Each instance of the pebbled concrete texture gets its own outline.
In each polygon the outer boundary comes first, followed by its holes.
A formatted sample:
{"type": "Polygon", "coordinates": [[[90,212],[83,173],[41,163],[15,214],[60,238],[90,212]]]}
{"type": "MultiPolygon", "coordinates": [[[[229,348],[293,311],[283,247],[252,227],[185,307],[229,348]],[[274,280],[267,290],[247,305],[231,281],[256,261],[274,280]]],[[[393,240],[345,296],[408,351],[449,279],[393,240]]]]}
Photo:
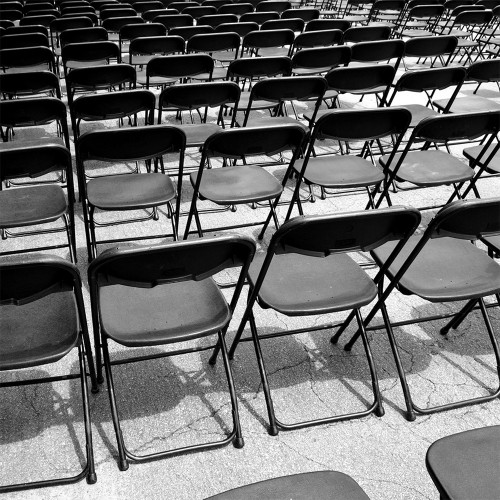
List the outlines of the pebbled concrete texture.
{"type": "MultiPolygon", "coordinates": [[[[97,499],[106,498],[199,499],[248,483],[282,475],[326,469],[341,471],[352,476],[372,499],[437,499],[438,495],[425,469],[425,453],[430,444],[444,435],[500,423],[500,400],[428,416],[418,415],[413,423],[404,418],[404,401],[387,335],[383,329],[368,333],[384,402],[385,414],[291,431],[281,431],[277,437],[267,433],[267,412],[252,342],[244,342],[239,346],[232,363],[245,446],[238,450],[231,445],[210,451],[177,456],[147,463],[130,464],[129,470],[120,473],[117,464],[116,439],[111,419],[106,384],[102,384],[99,393],[90,395],[97,484],[89,485],[84,481],[71,485],[3,495],[13,499],[52,498],[97,499]]],[[[113,371],[125,441],[133,453],[148,453],[221,438],[231,424],[231,412],[221,358],[214,368],[208,364],[209,352],[113,367],[113,371]]],[[[261,341],[278,418],[286,423],[361,410],[371,403],[370,375],[361,342],[349,353],[342,348],[355,330],[352,324],[336,346],[330,343],[332,329],[261,341]]],[[[83,420],[79,382],[75,380],[50,384],[2,389],[0,400],[0,484],[75,474],[84,458],[83,420]]],[[[498,385],[494,356],[479,312],[471,313],[458,330],[443,337],[438,333],[443,321],[398,327],[395,333],[414,399],[422,407],[486,394],[498,385]]],[[[436,305],[394,292],[387,302],[391,321],[417,318],[430,313],[456,311],[460,305],[436,305]]],[[[287,318],[272,311],[257,310],[257,323],[262,334],[344,319],[344,312],[326,317],[287,318]]],[[[360,193],[332,197],[303,205],[307,214],[364,208],[366,196],[360,193]]],[[[0,381],[78,371],[77,358],[73,353],[59,363],[13,373],[0,373],[0,381]]],[[[392,196],[395,203],[419,206],[449,198],[450,186],[416,191],[400,191],[392,196]]],[[[81,206],[77,203],[77,234],[79,267],[83,277],[88,319],[90,315],[86,277],[86,251],[81,206]]],[[[222,223],[230,218],[246,221],[267,214],[267,210],[239,207],[236,213],[229,212],[204,217],[203,224],[222,223]]],[[[111,234],[146,234],[155,224],[144,223],[101,231],[111,234]]],[[[482,197],[499,196],[500,178],[491,178],[478,182],[482,197]]],[[[245,288],[227,336],[231,342],[240,320],[246,298],[245,288]]],[[[113,359],[140,353],[144,350],[111,345],[113,359]]],[[[497,338],[500,330],[500,310],[488,310],[497,338]]],[[[32,245],[37,238],[9,240],[1,245],[32,245]]],[[[183,209],[187,209],[192,193],[187,185],[183,193],[183,209]]],[[[50,129],[39,128],[28,139],[51,133],[50,129]]],[[[273,231],[270,227],[260,247],[264,250],[273,231]]],[[[243,233],[257,236],[258,228],[242,229],[243,233]]],[[[190,164],[196,165],[197,152],[188,155],[190,164]]],[[[163,349],[157,346],[146,350],[152,354],[163,349]]],[[[198,344],[207,346],[211,339],[200,339],[198,344]]],[[[493,93],[495,86],[485,86],[484,92],[493,93]]],[[[276,167],[275,174],[281,176],[284,168],[276,167]]],[[[432,214],[424,214],[423,226],[432,214]]],[[[379,314],[372,324],[382,323],[379,314]]],[[[22,140],[21,130],[14,139],[22,140]]],[[[278,213],[284,218],[285,206],[278,213]]],[[[460,156],[460,147],[453,151],[460,156]]]]}

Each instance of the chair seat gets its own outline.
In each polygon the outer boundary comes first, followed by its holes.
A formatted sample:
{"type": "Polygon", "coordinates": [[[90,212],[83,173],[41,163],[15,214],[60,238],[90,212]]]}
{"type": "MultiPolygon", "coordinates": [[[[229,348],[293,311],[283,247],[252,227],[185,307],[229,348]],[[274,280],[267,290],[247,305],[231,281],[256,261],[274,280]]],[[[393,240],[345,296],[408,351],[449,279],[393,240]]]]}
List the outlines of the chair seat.
{"type": "Polygon", "coordinates": [[[500,460],[500,426],[491,426],[458,433],[438,440],[429,447],[426,458],[426,465],[429,472],[442,497],[457,500],[476,499],[489,499],[500,498],[500,482],[498,473],[500,460]]]}
{"type": "MultiPolygon", "coordinates": [[[[207,199],[215,203],[223,205],[254,202],[276,198],[282,191],[282,185],[273,175],[266,171],[263,167],[251,165],[227,167],[209,169],[204,172],[200,186],[199,192],[201,199],[207,199]]],[[[192,173],[190,177],[193,185],[196,183],[197,173],[192,173]]]]}
{"type": "MultiPolygon", "coordinates": [[[[495,174],[500,172],[500,149],[491,160],[485,170],[489,173],[495,174]]],[[[483,148],[484,147],[480,145],[474,147],[463,149],[463,156],[471,161],[476,160],[483,148]]],[[[488,159],[489,156],[497,145],[498,144],[491,144],[488,148],[485,154],[481,156],[482,160],[481,163],[488,159]]]]}
{"type": "Polygon", "coordinates": [[[175,198],[176,194],[176,190],[170,178],[164,174],[154,173],[147,174],[131,174],[115,175],[95,178],[90,180],[87,184],[87,196],[91,205],[103,210],[128,210],[146,208],[165,204],[175,198]]]}
{"type": "MultiPolygon", "coordinates": [[[[455,113],[470,113],[500,110],[500,103],[480,96],[474,95],[473,96],[460,98],[455,99],[450,109],[450,112],[455,113]]],[[[432,102],[439,109],[443,110],[449,101],[446,99],[440,99],[432,102]]]]}
{"type": "MultiPolygon", "coordinates": [[[[265,100],[254,100],[252,104],[252,110],[265,109],[270,109],[278,105],[275,103],[271,103],[265,100]]],[[[237,105],[237,109],[241,111],[246,110],[248,107],[250,96],[250,92],[242,92],[239,100],[237,105]]],[[[229,108],[234,108],[234,103],[227,103],[225,106],[229,108]]]]}
{"type": "Polygon", "coordinates": [[[298,76],[321,75],[325,74],[326,73],[332,69],[332,66],[325,66],[325,67],[303,68],[301,67],[293,68],[292,73],[293,71],[293,75],[298,76]]]}
{"type": "Polygon", "coordinates": [[[404,107],[410,111],[412,116],[410,127],[416,127],[424,118],[431,117],[439,115],[437,111],[422,105],[416,104],[406,104],[401,107],[404,107]]]}
{"type": "Polygon", "coordinates": [[[203,123],[199,124],[188,124],[176,125],[176,127],[184,131],[186,135],[186,147],[201,147],[209,136],[222,129],[217,124],[211,123],[203,123]]]}
{"type": "Polygon", "coordinates": [[[271,479],[240,487],[211,497],[205,500],[248,500],[252,499],[295,500],[368,500],[368,497],[357,483],[350,477],[343,473],[331,471],[316,471],[271,479]]]}
{"type": "Polygon", "coordinates": [[[78,344],[79,340],[78,334],[79,330],[76,307],[73,292],[68,291],[50,295],[41,299],[21,305],[3,305],[0,317],[0,328],[2,343],[0,351],[0,371],[26,368],[54,362],[62,358],[78,344]],[[34,322],[33,318],[38,318],[34,322]],[[23,335],[18,334],[23,331],[23,335]]]}
{"type": "MultiPolygon", "coordinates": [[[[427,150],[425,151],[410,151],[406,156],[397,174],[397,180],[410,182],[419,186],[434,186],[466,181],[471,179],[473,175],[473,170],[467,165],[453,156],[442,151],[427,150]]],[[[399,160],[401,153],[395,155],[389,167],[392,170],[399,160]]],[[[389,156],[385,155],[378,160],[384,167],[389,156]]]]}
{"type": "Polygon", "coordinates": [[[57,185],[40,185],[19,188],[5,189],[0,192],[0,227],[4,228],[19,227],[35,224],[39,224],[51,222],[58,219],[66,212],[67,204],[65,196],[61,187],[57,185]]]}
{"type": "MultiPolygon", "coordinates": [[[[290,316],[296,316],[327,313],[352,309],[364,306],[372,301],[377,295],[376,287],[371,278],[346,254],[333,254],[327,257],[321,258],[291,253],[274,257],[259,293],[259,304],[265,308],[271,307],[281,313],[290,316]]],[[[250,282],[255,283],[266,254],[256,254],[249,271],[250,282]]]]}
{"type": "Polygon", "coordinates": [[[226,300],[211,277],[200,281],[186,281],[156,286],[152,288],[138,288],[120,285],[103,286],[100,291],[100,307],[102,324],[106,335],[122,345],[133,347],[159,345],[194,339],[215,333],[226,325],[231,316],[226,300]]]}
{"type": "MultiPolygon", "coordinates": [[[[384,176],[382,171],[370,162],[360,157],[348,155],[329,155],[310,158],[303,178],[310,183],[330,188],[349,188],[371,186],[377,184],[383,180],[384,176]]],[[[303,160],[298,160],[293,167],[298,171],[302,168],[303,160]]]]}
{"type": "MultiPolygon", "coordinates": [[[[431,302],[438,302],[463,300],[490,295],[500,291],[500,266],[483,251],[467,241],[444,237],[429,240],[400,280],[399,287],[402,293],[415,294],[431,302]]],[[[389,269],[389,275],[394,276],[419,240],[418,235],[410,238],[389,269]]],[[[386,260],[397,243],[389,242],[371,252],[379,266],[386,260]]]]}
{"type": "Polygon", "coordinates": [[[307,132],[310,128],[295,118],[286,116],[280,116],[278,117],[265,117],[261,118],[249,119],[246,126],[251,127],[267,126],[271,126],[289,124],[294,124],[303,127],[307,132]]]}
{"type": "Polygon", "coordinates": [[[258,56],[263,57],[269,57],[288,56],[290,51],[290,47],[265,47],[263,48],[259,48],[258,52],[258,56]]]}
{"type": "Polygon", "coordinates": [[[83,68],[94,66],[96,66],[107,65],[108,63],[106,59],[102,59],[104,60],[84,61],[67,61],[65,64],[66,68],[70,70],[72,69],[83,68]]]}

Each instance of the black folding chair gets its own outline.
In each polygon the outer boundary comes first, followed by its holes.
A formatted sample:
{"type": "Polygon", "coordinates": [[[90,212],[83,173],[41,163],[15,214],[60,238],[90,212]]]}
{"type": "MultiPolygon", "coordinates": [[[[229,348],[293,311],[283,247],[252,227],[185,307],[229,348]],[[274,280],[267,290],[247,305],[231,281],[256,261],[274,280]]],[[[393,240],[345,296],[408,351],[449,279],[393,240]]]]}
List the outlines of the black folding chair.
{"type": "MultiPolygon", "coordinates": [[[[225,127],[223,112],[226,105],[230,104],[237,105],[240,95],[240,88],[235,82],[211,82],[176,85],[170,86],[163,90],[159,97],[158,124],[162,123],[162,117],[165,111],[175,111],[180,119],[181,124],[176,126],[186,134],[186,147],[202,147],[206,139],[214,133],[225,127]],[[210,108],[218,108],[216,123],[207,121],[209,117],[208,112],[210,108]],[[186,112],[190,115],[191,123],[183,123],[183,116],[186,112]],[[200,123],[196,123],[193,115],[193,110],[198,113],[200,123]]],[[[235,113],[229,127],[234,126],[235,113]]]]}
{"type": "MultiPolygon", "coordinates": [[[[253,340],[270,422],[269,431],[270,435],[277,435],[280,428],[289,430],[366,416],[374,412],[381,417],[384,413],[377,377],[360,309],[377,298],[377,286],[383,276],[385,267],[378,272],[373,281],[347,253],[372,249],[388,241],[394,242],[396,246],[391,262],[419,224],[420,214],[414,208],[395,208],[310,217],[298,217],[288,221],[273,235],[266,253],[256,254],[249,272],[250,288],[248,302],[229,354],[231,359],[241,340],[253,340]],[[259,335],[253,310],[256,302],[263,308],[269,308],[286,316],[300,317],[352,310],[360,328],[371,377],[371,383],[374,399],[368,408],[353,413],[287,424],[277,419],[275,413],[260,343],[260,338],[265,339],[307,331],[335,328],[339,324],[316,326],[306,329],[281,331],[259,335]],[[241,338],[246,322],[250,322],[251,338],[241,338]]],[[[211,360],[215,362],[215,352],[211,360]]]]}
{"type": "Polygon", "coordinates": [[[112,40],[102,41],[78,43],[73,43],[63,46],[61,50],[61,59],[63,66],[64,76],[66,77],[71,70],[78,68],[101,65],[108,65],[113,62],[120,63],[121,59],[120,49],[112,40]]]}
{"type": "Polygon", "coordinates": [[[76,262],[76,243],[73,201],[74,197],[72,164],[70,152],[66,147],[56,144],[19,146],[8,149],[0,149],[0,159],[2,167],[0,171],[0,184],[23,178],[22,186],[8,189],[0,189],[0,229],[3,240],[16,237],[30,237],[41,234],[51,234],[65,230],[67,237],[67,243],[38,246],[29,245],[23,248],[0,252],[0,255],[10,255],[20,253],[61,248],[68,248],[71,262],[76,262]],[[52,180],[44,182],[39,178],[54,172],[58,174],[59,179],[66,179],[67,197],[61,186],[52,180]],[[44,226],[61,219],[64,227],[44,226]]]}
{"type": "Polygon", "coordinates": [[[498,479],[498,458],[500,454],[500,425],[469,430],[444,437],[436,441],[428,448],[426,456],[426,466],[429,474],[443,500],[466,500],[472,498],[478,498],[491,499],[500,497],[500,483],[498,479]]]}
{"type": "Polygon", "coordinates": [[[7,49],[0,49],[0,66],[3,72],[27,72],[48,70],[56,73],[55,68],[55,61],[53,52],[50,48],[43,46],[31,47],[7,49]]]}
{"type": "Polygon", "coordinates": [[[138,73],[154,57],[159,55],[180,54],[184,53],[185,49],[185,42],[180,36],[176,36],[166,35],[168,36],[144,37],[136,38],[130,42],[129,49],[129,64],[137,66],[138,77],[141,82],[145,80],[145,76],[138,73]]]}
{"type": "MultiPolygon", "coordinates": [[[[87,326],[81,280],[77,267],[55,256],[39,256],[35,259],[26,258],[0,262],[0,329],[2,333],[2,348],[0,352],[0,373],[5,371],[16,373],[19,369],[19,375],[0,383],[2,388],[44,383],[79,378],[81,384],[85,438],[81,472],[74,476],[0,486],[1,493],[73,483],[85,478],[90,485],[96,482],[91,429],[87,379],[87,368],[91,379],[92,392],[98,391],[87,326]],[[28,369],[56,362],[72,352],[76,347],[78,351],[79,362],[78,373],[25,379],[19,377],[31,373],[28,369]]],[[[71,420],[68,409],[59,408],[57,417],[71,420]]],[[[47,405],[52,408],[54,402],[51,398],[47,405]]],[[[17,426],[19,422],[12,422],[13,427],[17,426]]],[[[34,459],[26,457],[27,463],[34,459]]],[[[37,419],[41,417],[35,409],[37,419]]],[[[8,425],[4,419],[2,426],[8,425]]],[[[4,455],[4,460],[10,459],[4,455]]]]}
{"type": "MultiPolygon", "coordinates": [[[[244,204],[268,201],[270,208],[270,215],[267,219],[259,237],[261,238],[272,215],[276,228],[279,224],[275,210],[294,163],[300,152],[306,133],[303,126],[296,124],[287,124],[274,126],[237,128],[222,130],[209,137],[204,143],[200,165],[198,171],[191,174],[190,179],[194,190],[183,239],[189,238],[191,223],[194,217],[199,237],[204,236],[198,209],[198,201],[208,200],[216,205],[228,207],[244,204]],[[262,160],[252,164],[246,164],[249,157],[279,155],[283,163],[288,163],[287,172],[282,183],[273,175],[265,169],[262,160]],[[223,168],[208,168],[216,157],[223,161],[223,168]],[[293,155],[290,160],[285,160],[281,154],[287,151],[293,155]],[[244,160],[242,165],[236,165],[238,160],[244,160]]],[[[237,228],[264,224],[263,221],[204,229],[208,231],[237,228]]]]}
{"type": "Polygon", "coordinates": [[[9,99],[35,96],[39,94],[45,94],[50,97],[56,97],[61,99],[61,93],[59,79],[53,72],[45,70],[20,73],[0,73],[0,93],[9,99]]]}
{"type": "Polygon", "coordinates": [[[210,497],[205,500],[245,500],[251,498],[265,500],[291,498],[295,500],[307,500],[313,498],[317,500],[330,500],[334,499],[351,500],[370,500],[359,485],[349,476],[340,472],[328,471],[316,471],[275,478],[239,487],[210,497]]]}
{"type": "MultiPolygon", "coordinates": [[[[386,154],[378,160],[385,173],[384,187],[376,203],[376,207],[380,206],[385,197],[388,204],[392,204],[389,188],[395,182],[409,182],[408,188],[425,188],[446,185],[453,185],[453,193],[446,203],[452,201],[455,197],[462,198],[460,190],[464,183],[472,180],[474,173],[474,169],[450,153],[449,146],[457,141],[468,142],[478,139],[484,140],[483,145],[486,151],[493,141],[500,128],[500,111],[478,113],[441,115],[424,118],[414,129],[403,151],[393,155],[390,161],[386,154]],[[419,150],[413,150],[416,144],[420,145],[419,150]],[[436,149],[430,149],[433,144],[436,149]]],[[[424,206],[421,210],[436,208],[436,206],[424,206]]]]}
{"type": "Polygon", "coordinates": [[[102,383],[101,348],[103,355],[112,413],[118,445],[118,463],[120,470],[127,470],[129,460],[140,462],[171,456],[175,454],[213,449],[231,443],[239,449],[244,445],[239,419],[236,395],[225,343],[225,337],[255,250],[255,244],[251,239],[240,236],[230,235],[136,249],[117,248],[104,252],[89,266],[89,277],[98,379],[102,383]],[[215,346],[198,345],[124,360],[111,361],[107,344],[111,340],[126,348],[142,348],[154,346],[169,346],[216,335],[222,348],[225,370],[230,392],[233,426],[221,440],[142,455],[135,454],[126,448],[120,424],[111,367],[115,364],[210,350],[215,346]],[[237,267],[242,267],[229,304],[212,276],[221,271],[237,267]]]}
{"type": "Polygon", "coordinates": [[[171,237],[175,240],[177,236],[185,143],[185,134],[176,127],[162,126],[131,127],[114,130],[94,131],[83,134],[76,142],[76,157],[86,234],[89,261],[96,257],[98,245],[103,243],[171,237]],[[158,210],[160,206],[165,206],[172,225],[172,234],[143,235],[136,237],[124,237],[108,240],[97,240],[95,227],[122,224],[126,222],[136,222],[159,218],[158,210]],[[130,173],[126,175],[115,173],[92,178],[86,183],[86,166],[93,160],[97,160],[108,165],[121,163],[145,161],[148,173],[130,173]],[[138,210],[147,211],[145,215],[129,220],[108,220],[96,221],[94,214],[96,209],[105,212],[118,212],[138,210]],[[163,155],[174,153],[178,158],[177,189],[169,176],[164,174],[163,155]],[[176,198],[176,208],[172,209],[172,203],[176,198]],[[155,172],[150,172],[153,160],[155,172]],[[158,172],[161,167],[162,173],[158,172]]]}
{"type": "Polygon", "coordinates": [[[341,110],[332,110],[318,119],[312,131],[307,151],[304,158],[297,161],[294,165],[298,175],[295,189],[286,218],[290,217],[295,203],[297,203],[299,214],[303,215],[302,203],[299,195],[302,181],[309,186],[310,200],[315,201],[313,186],[319,186],[321,190],[321,199],[326,198],[327,189],[333,189],[338,193],[361,189],[366,191],[369,197],[368,206],[373,208],[374,204],[372,191],[376,191],[384,179],[384,174],[376,165],[376,158],[379,153],[373,151],[374,147],[381,147],[380,139],[387,138],[394,140],[390,157],[394,155],[410,123],[411,115],[406,108],[377,108],[375,109],[341,110]],[[317,154],[318,142],[328,140],[338,141],[340,145],[340,154],[317,154]],[[358,143],[355,150],[351,149],[353,143],[358,143]],[[361,151],[358,144],[362,142],[361,151]]]}

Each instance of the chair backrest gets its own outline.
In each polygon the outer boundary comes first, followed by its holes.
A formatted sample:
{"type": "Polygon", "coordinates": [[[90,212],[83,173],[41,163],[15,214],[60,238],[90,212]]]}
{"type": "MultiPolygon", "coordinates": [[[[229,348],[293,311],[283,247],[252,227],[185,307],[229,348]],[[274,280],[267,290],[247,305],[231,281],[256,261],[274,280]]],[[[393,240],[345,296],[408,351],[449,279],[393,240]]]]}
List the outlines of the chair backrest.
{"type": "Polygon", "coordinates": [[[0,49],[0,67],[6,70],[13,68],[26,68],[33,66],[46,65],[47,69],[54,72],[55,70],[55,64],[53,51],[47,47],[40,46],[36,47],[17,48],[9,49],[0,49]]]}
{"type": "Polygon", "coordinates": [[[298,124],[288,124],[284,125],[271,125],[264,127],[250,127],[226,129],[220,131],[213,134],[206,140],[202,150],[202,166],[208,158],[217,157],[229,159],[239,159],[259,155],[265,155],[269,156],[277,154],[284,151],[290,150],[297,154],[301,147],[305,137],[306,133],[303,127],[298,124]]]}
{"type": "Polygon", "coordinates": [[[107,39],[107,41],[103,41],[76,43],[69,44],[62,47],[61,52],[61,57],[66,73],[68,69],[68,63],[73,62],[86,62],[84,63],[107,60],[105,61],[116,60],[119,64],[121,60],[120,48],[113,42],[107,39]]]}
{"type": "Polygon", "coordinates": [[[107,250],[100,255],[90,264],[88,272],[92,297],[94,301],[99,287],[116,284],[146,288],[150,288],[163,284],[174,283],[182,281],[199,281],[210,277],[217,273],[229,268],[241,267],[238,281],[231,302],[230,308],[232,313],[235,306],[251,261],[255,252],[255,244],[253,240],[245,236],[226,235],[215,237],[207,237],[196,240],[182,241],[164,245],[157,245],[146,248],[119,248],[107,250]]]}
{"type": "Polygon", "coordinates": [[[181,79],[207,73],[210,79],[214,66],[214,60],[207,54],[182,54],[180,55],[171,55],[155,57],[148,62],[146,70],[147,80],[146,86],[148,87],[150,79],[154,77],[174,78],[181,79]]]}
{"type": "Polygon", "coordinates": [[[281,13],[292,8],[291,2],[284,0],[263,0],[257,4],[256,9],[257,12],[276,12],[281,13]]]}
{"type": "Polygon", "coordinates": [[[149,10],[147,11],[142,13],[141,17],[147,22],[157,22],[156,19],[159,16],[165,16],[179,14],[179,12],[175,9],[171,9],[159,8],[161,9],[157,9],[149,10]]]}
{"type": "Polygon", "coordinates": [[[293,44],[293,42],[295,37],[294,32],[288,29],[276,29],[278,30],[258,31],[253,31],[244,36],[242,42],[242,54],[249,50],[254,50],[258,52],[259,48],[280,47],[293,44]]]}
{"type": "Polygon", "coordinates": [[[0,73],[0,93],[12,96],[35,95],[44,92],[53,92],[57,98],[61,99],[61,93],[58,76],[50,71],[32,71],[34,72],[14,73],[0,73]]]}
{"type": "Polygon", "coordinates": [[[281,18],[284,19],[294,18],[298,18],[302,19],[306,23],[313,20],[319,19],[320,15],[320,10],[316,8],[312,7],[304,7],[297,9],[290,9],[286,10],[281,13],[281,18]]]}
{"type": "Polygon", "coordinates": [[[456,26],[460,26],[464,27],[469,26],[477,26],[481,25],[485,26],[490,23],[493,18],[493,12],[490,10],[473,10],[468,8],[468,10],[458,13],[453,21],[452,27],[456,26]]]}
{"type": "MultiPolygon", "coordinates": [[[[19,21],[19,26],[34,25],[40,25],[49,28],[51,23],[58,17],[53,14],[46,14],[44,15],[28,16],[22,17],[19,21]]],[[[5,15],[5,12],[2,14],[5,15]]]]}
{"type": "Polygon", "coordinates": [[[66,106],[60,99],[51,97],[42,97],[38,98],[6,100],[0,101],[0,126],[8,128],[14,128],[43,125],[55,121],[60,124],[61,129],[66,147],[69,149],[70,145],[66,106]]]}
{"type": "Polygon", "coordinates": [[[261,274],[265,272],[273,256],[288,253],[297,253],[317,257],[325,257],[332,254],[351,252],[359,250],[368,251],[390,241],[403,241],[413,234],[419,223],[421,218],[419,211],[409,207],[392,207],[383,209],[314,216],[300,216],[285,222],[273,236],[269,245],[267,257],[262,269],[261,274]]]}
{"type": "Polygon", "coordinates": [[[328,68],[334,68],[338,66],[347,66],[351,59],[351,51],[350,47],[343,45],[335,45],[337,46],[321,47],[317,47],[308,49],[304,49],[296,53],[292,57],[292,65],[293,69],[311,69],[309,70],[328,68]]]}
{"type": "Polygon", "coordinates": [[[341,44],[342,42],[343,32],[338,29],[332,29],[330,30],[310,31],[306,31],[297,35],[295,38],[292,50],[294,52],[307,48],[323,47],[341,44]]]}
{"type": "Polygon", "coordinates": [[[199,34],[209,34],[214,32],[214,28],[210,26],[206,25],[195,25],[197,26],[176,27],[169,30],[169,35],[182,37],[186,42],[192,37],[199,34]]]}
{"type": "Polygon", "coordinates": [[[253,31],[259,30],[259,25],[254,22],[240,22],[234,23],[225,23],[218,25],[215,29],[215,33],[224,32],[232,32],[237,33],[241,37],[243,37],[249,33],[253,31]]]}
{"type": "Polygon", "coordinates": [[[50,25],[50,31],[53,42],[57,42],[59,36],[63,31],[71,29],[90,28],[94,26],[94,25],[91,19],[82,15],[81,17],[65,17],[54,20],[50,25]]]}
{"type": "Polygon", "coordinates": [[[151,37],[142,37],[132,40],[129,46],[129,61],[132,62],[133,55],[165,55],[178,53],[179,54],[183,54],[185,47],[185,43],[183,37],[168,35],[167,36],[151,37]]]}
{"type": "Polygon", "coordinates": [[[412,57],[433,57],[442,55],[451,54],[455,51],[458,43],[458,37],[447,35],[441,35],[439,36],[430,36],[410,38],[405,43],[405,56],[412,57]]]}
{"type": "Polygon", "coordinates": [[[154,21],[162,24],[169,30],[173,28],[193,26],[194,24],[194,19],[190,15],[186,14],[176,14],[172,15],[160,15],[155,17],[154,21]]]}
{"type": "Polygon", "coordinates": [[[138,16],[124,16],[120,17],[114,17],[103,20],[102,25],[108,32],[110,34],[118,34],[121,28],[129,24],[136,24],[145,23],[145,21],[142,17],[138,16]]]}
{"type": "Polygon", "coordinates": [[[39,33],[44,34],[47,38],[49,35],[49,31],[46,27],[42,26],[33,25],[23,26],[16,26],[12,24],[4,29],[6,30],[2,33],[2,36],[13,34],[39,33]]]}
{"type": "Polygon", "coordinates": [[[95,41],[104,41],[108,40],[108,32],[101,26],[94,26],[96,27],[82,28],[72,29],[66,30],[61,33],[59,37],[59,42],[61,47],[67,45],[71,43],[79,43],[95,41]]]}
{"type": "Polygon", "coordinates": [[[211,53],[219,51],[235,50],[235,59],[238,53],[240,45],[240,36],[233,32],[224,32],[220,33],[215,33],[195,35],[187,41],[187,52],[203,52],[211,54],[211,53]]]}
{"type": "Polygon", "coordinates": [[[468,67],[467,70],[466,80],[471,80],[475,81],[479,83],[488,82],[496,82],[500,81],[500,58],[494,58],[496,59],[481,60],[475,62],[468,67]]]}
{"type": "Polygon", "coordinates": [[[44,35],[40,33],[28,33],[26,34],[21,34],[5,35],[1,37],[1,43],[2,49],[9,49],[22,48],[42,46],[43,47],[49,47],[49,42],[48,38],[44,35]]]}
{"type": "Polygon", "coordinates": [[[344,32],[344,43],[354,43],[371,41],[384,40],[389,40],[392,31],[390,26],[356,26],[355,27],[351,27],[344,32]]]}
{"type": "Polygon", "coordinates": [[[128,8],[114,8],[110,9],[108,8],[100,10],[100,17],[102,22],[108,19],[116,17],[128,17],[137,16],[137,12],[133,8],[129,7],[128,8]]]}
{"type": "Polygon", "coordinates": [[[290,58],[283,56],[278,57],[263,57],[245,58],[237,59],[231,62],[228,68],[228,78],[245,79],[255,79],[280,75],[285,76],[290,75],[292,67],[290,58]]]}
{"type": "Polygon", "coordinates": [[[384,61],[395,60],[393,64],[397,69],[405,51],[405,42],[399,39],[394,39],[390,40],[382,40],[356,43],[351,46],[351,61],[364,62],[380,62],[384,61]]]}
{"type": "Polygon", "coordinates": [[[150,159],[162,156],[169,153],[182,152],[185,147],[185,134],[178,128],[165,125],[153,125],[145,127],[131,127],[116,129],[91,131],[81,135],[77,141],[76,146],[77,163],[81,165],[88,160],[97,160],[107,162],[113,162],[126,160],[135,161],[150,159]]]}
{"type": "Polygon", "coordinates": [[[223,14],[217,13],[219,14],[206,15],[199,18],[198,23],[201,25],[205,25],[210,26],[214,28],[221,24],[228,23],[233,23],[238,22],[238,17],[234,14],[223,14]]]}
{"type": "Polygon", "coordinates": [[[164,25],[160,23],[141,23],[137,24],[128,24],[120,28],[119,35],[119,40],[121,45],[126,41],[130,41],[136,38],[143,37],[163,36],[166,35],[166,29],[164,25]]]}
{"type": "Polygon", "coordinates": [[[261,26],[261,30],[268,31],[268,30],[285,29],[289,29],[295,33],[303,31],[305,27],[305,23],[302,19],[298,18],[290,18],[284,19],[280,18],[282,19],[265,21],[261,26]]]}
{"type": "Polygon", "coordinates": [[[351,26],[351,22],[347,20],[341,19],[317,19],[311,21],[307,23],[305,31],[318,31],[323,30],[340,29],[343,33],[351,26]]]}
{"type": "Polygon", "coordinates": [[[269,20],[278,19],[280,16],[278,12],[250,12],[243,14],[240,18],[240,22],[254,22],[260,25],[269,20]]]}
{"type": "Polygon", "coordinates": [[[204,16],[218,13],[217,10],[214,6],[204,6],[197,4],[196,6],[192,6],[181,10],[183,13],[191,15],[194,19],[198,19],[204,16]]]}
{"type": "Polygon", "coordinates": [[[241,16],[247,13],[254,12],[254,8],[252,4],[248,3],[242,3],[227,3],[218,8],[218,13],[223,14],[234,14],[238,16],[241,16]]]}
{"type": "Polygon", "coordinates": [[[64,171],[67,176],[68,186],[68,190],[72,192],[72,162],[70,152],[64,145],[55,144],[35,145],[31,145],[8,149],[0,149],[0,159],[2,166],[0,170],[0,181],[10,180],[20,178],[34,178],[48,173],[57,171],[59,172],[64,171]]]}

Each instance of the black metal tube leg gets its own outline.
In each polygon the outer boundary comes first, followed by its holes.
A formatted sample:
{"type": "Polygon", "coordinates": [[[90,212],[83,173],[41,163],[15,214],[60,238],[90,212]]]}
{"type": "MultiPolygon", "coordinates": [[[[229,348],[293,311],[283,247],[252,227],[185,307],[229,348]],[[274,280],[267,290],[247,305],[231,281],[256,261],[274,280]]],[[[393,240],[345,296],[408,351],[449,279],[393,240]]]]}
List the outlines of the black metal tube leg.
{"type": "Polygon", "coordinates": [[[445,326],[441,328],[440,332],[443,336],[447,334],[451,328],[456,329],[473,309],[477,303],[477,299],[472,299],[448,322],[445,326]]]}

